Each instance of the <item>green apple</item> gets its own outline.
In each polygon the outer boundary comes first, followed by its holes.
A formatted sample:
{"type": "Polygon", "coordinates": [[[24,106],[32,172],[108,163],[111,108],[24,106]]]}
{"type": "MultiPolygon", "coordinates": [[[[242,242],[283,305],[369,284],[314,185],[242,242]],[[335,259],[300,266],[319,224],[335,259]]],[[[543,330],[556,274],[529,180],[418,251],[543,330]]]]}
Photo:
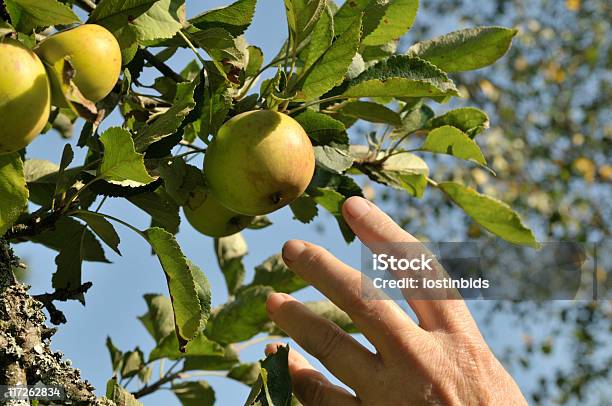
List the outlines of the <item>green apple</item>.
{"type": "Polygon", "coordinates": [[[314,172],[315,162],[314,152],[310,139],[298,122],[289,116],[278,112],[266,110],[257,110],[240,114],[227,121],[220,129],[208,147],[205,155],[204,170],[209,185],[216,198],[226,207],[238,213],[255,216],[270,213],[288,204],[302,195],[312,178],[314,172]]]}
{"type": "Polygon", "coordinates": [[[40,132],[44,128],[50,113],[50,85],[44,66],[35,53],[30,50],[19,42],[11,39],[0,39],[0,154],[17,151],[28,145],[40,132]]]}
{"type": "MultiPolygon", "coordinates": [[[[45,39],[38,45],[36,52],[42,60],[54,67],[57,75],[61,77],[63,64],[63,60],[67,58],[75,71],[74,82],[83,96],[90,101],[96,102],[108,95],[115,85],[120,74],[122,61],[121,56],[121,50],[117,41],[111,32],[101,26],[93,24],[85,24],[75,28],[57,33],[45,39]]],[[[53,103],[62,107],[65,103],[59,95],[53,94],[53,103]]]]}
{"type": "Polygon", "coordinates": [[[200,188],[197,191],[192,193],[192,197],[183,208],[186,217],[188,221],[196,230],[205,235],[218,238],[228,236],[236,233],[247,227],[252,222],[253,217],[238,214],[228,209],[219,203],[217,199],[206,189],[200,188]]]}

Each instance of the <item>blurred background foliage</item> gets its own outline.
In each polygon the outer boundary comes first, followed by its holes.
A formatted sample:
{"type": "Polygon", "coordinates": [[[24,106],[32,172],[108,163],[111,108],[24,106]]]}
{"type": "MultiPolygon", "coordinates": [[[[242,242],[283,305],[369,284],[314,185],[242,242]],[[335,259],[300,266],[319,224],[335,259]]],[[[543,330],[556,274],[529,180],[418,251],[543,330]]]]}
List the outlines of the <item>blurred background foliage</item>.
{"type": "MultiPolygon", "coordinates": [[[[610,110],[612,50],[610,44],[611,3],[606,0],[452,0],[444,1],[422,0],[416,25],[397,46],[403,50],[416,41],[436,37],[452,27],[461,28],[482,25],[500,25],[518,28],[519,32],[508,55],[493,66],[474,72],[452,75],[466,98],[439,109],[471,105],[482,108],[490,115],[491,129],[479,137],[479,143],[497,178],[479,168],[453,164],[452,158],[426,157],[435,179],[461,181],[506,202],[521,214],[528,225],[534,229],[539,241],[569,241],[601,243],[600,256],[609,256],[612,213],[611,163],[612,115],[610,110]]],[[[609,404],[612,393],[610,384],[612,367],[612,302],[608,300],[593,301],[520,302],[470,302],[474,311],[485,313],[484,335],[495,333],[501,318],[505,329],[519,329],[523,336],[523,343],[512,343],[501,356],[510,369],[533,376],[533,386],[526,395],[533,404],[609,404]],[[563,354],[566,362],[558,362],[559,354],[563,354]]],[[[384,207],[408,230],[422,238],[438,241],[463,241],[484,238],[484,231],[434,190],[429,189],[422,201],[397,191],[365,186],[369,196],[384,202],[384,207]]],[[[600,283],[609,286],[611,277],[601,264],[597,274],[600,283]]],[[[363,134],[373,129],[359,128],[363,134]]]]}

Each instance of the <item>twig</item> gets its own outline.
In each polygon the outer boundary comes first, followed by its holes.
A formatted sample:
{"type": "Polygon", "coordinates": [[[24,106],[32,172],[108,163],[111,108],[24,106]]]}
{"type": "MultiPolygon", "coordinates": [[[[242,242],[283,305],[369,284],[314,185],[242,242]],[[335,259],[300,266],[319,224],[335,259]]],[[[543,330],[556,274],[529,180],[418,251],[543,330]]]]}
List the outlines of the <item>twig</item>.
{"type": "MultiPolygon", "coordinates": [[[[60,209],[47,213],[40,213],[39,211],[32,213],[25,222],[13,225],[5,235],[4,238],[10,241],[21,242],[27,241],[31,237],[35,236],[43,232],[54,228],[57,221],[61,219],[63,215],[61,208],[60,209]]],[[[76,204],[74,202],[72,206],[73,208],[76,204]]]]}
{"type": "Polygon", "coordinates": [[[149,51],[143,48],[144,49],[140,49],[144,59],[154,67],[165,76],[173,80],[178,83],[187,81],[181,75],[173,71],[166,63],[162,61],[149,51]]]}
{"type": "Polygon", "coordinates": [[[66,323],[66,318],[63,312],[57,309],[53,302],[54,301],[65,301],[77,299],[77,296],[85,293],[93,286],[92,282],[87,282],[73,289],[57,289],[52,293],[47,293],[31,296],[36,300],[42,303],[49,313],[51,322],[56,325],[66,323]]]}
{"type": "Polygon", "coordinates": [[[175,367],[179,364],[181,360],[177,360],[169,369],[162,378],[155,382],[150,385],[146,385],[139,390],[131,393],[136,398],[140,398],[145,396],[154,392],[162,386],[167,383],[172,381],[182,376],[181,372],[172,372],[175,367]]]}
{"type": "Polygon", "coordinates": [[[184,146],[193,150],[198,151],[204,153],[206,153],[206,148],[202,148],[194,145],[190,143],[185,141],[181,141],[179,145],[184,146]]]}
{"type": "Polygon", "coordinates": [[[94,3],[90,0],[76,0],[74,5],[76,5],[85,11],[90,12],[91,12],[96,8],[96,4],[94,3]]]}
{"type": "Polygon", "coordinates": [[[317,100],[307,103],[304,104],[293,109],[288,111],[287,114],[290,114],[289,115],[307,108],[311,106],[328,102],[332,101],[345,99],[350,98],[349,96],[341,95],[335,95],[337,96],[333,96],[326,98],[317,100]]]}

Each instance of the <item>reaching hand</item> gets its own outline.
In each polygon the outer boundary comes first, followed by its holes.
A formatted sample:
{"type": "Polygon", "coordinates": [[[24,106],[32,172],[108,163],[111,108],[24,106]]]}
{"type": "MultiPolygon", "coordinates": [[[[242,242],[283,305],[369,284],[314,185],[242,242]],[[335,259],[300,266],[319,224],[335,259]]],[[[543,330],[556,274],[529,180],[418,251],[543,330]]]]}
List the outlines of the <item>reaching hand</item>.
{"type": "MultiPolygon", "coordinates": [[[[361,273],[343,263],[321,247],[303,241],[293,240],[286,243],[283,249],[283,259],[290,268],[350,315],[355,324],[376,349],[376,354],[370,351],[334,324],[314,314],[298,301],[286,294],[274,293],[268,298],[267,305],[270,318],[305,350],[320,360],[329,371],[353,390],[355,395],[331,383],[294,350],[289,352],[289,367],[296,396],[305,406],[342,406],[365,405],[369,406],[436,405],[527,405],[517,385],[489,349],[463,300],[407,300],[419,320],[418,325],[392,300],[365,300],[361,294],[361,273]]],[[[415,238],[403,230],[373,204],[358,196],[347,200],[343,207],[343,216],[354,232],[365,245],[383,242],[417,242],[415,238]]],[[[274,353],[279,344],[271,344],[266,349],[266,353],[274,353]]]]}

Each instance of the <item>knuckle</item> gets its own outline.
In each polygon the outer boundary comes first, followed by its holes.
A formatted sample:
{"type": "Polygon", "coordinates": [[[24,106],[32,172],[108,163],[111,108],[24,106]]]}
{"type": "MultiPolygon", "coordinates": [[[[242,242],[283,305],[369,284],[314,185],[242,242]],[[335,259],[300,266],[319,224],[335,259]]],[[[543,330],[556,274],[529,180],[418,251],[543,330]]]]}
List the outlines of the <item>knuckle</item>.
{"type": "Polygon", "coordinates": [[[326,388],[324,384],[321,380],[312,381],[312,389],[310,392],[309,396],[311,399],[311,405],[322,406],[327,405],[326,400],[327,396],[326,395],[326,388]]]}
{"type": "Polygon", "coordinates": [[[341,306],[350,314],[365,316],[368,316],[372,311],[372,307],[369,300],[364,297],[363,296],[360,290],[360,285],[349,288],[347,287],[345,299],[345,305],[341,306]]]}
{"type": "Polygon", "coordinates": [[[315,357],[324,362],[329,360],[339,349],[342,344],[344,333],[338,326],[330,322],[328,328],[324,328],[322,335],[319,339],[315,348],[315,357]]]}
{"type": "Polygon", "coordinates": [[[310,246],[307,250],[303,264],[305,268],[318,268],[322,266],[324,255],[325,257],[326,251],[322,248],[314,246],[310,246]]]}

